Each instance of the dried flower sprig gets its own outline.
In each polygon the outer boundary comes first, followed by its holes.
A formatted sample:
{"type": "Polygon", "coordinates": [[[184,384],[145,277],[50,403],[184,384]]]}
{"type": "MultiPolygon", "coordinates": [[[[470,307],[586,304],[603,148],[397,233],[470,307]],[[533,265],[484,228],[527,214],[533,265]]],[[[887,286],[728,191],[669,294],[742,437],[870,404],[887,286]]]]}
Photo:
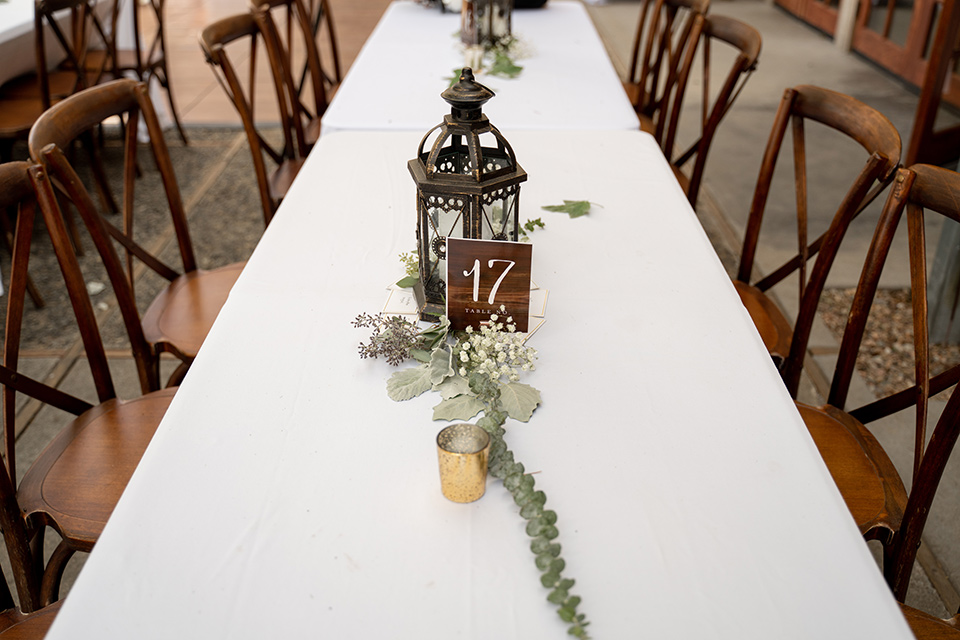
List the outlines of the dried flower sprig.
{"type": "Polygon", "coordinates": [[[373,328],[369,343],[360,343],[358,349],[361,359],[384,357],[390,365],[397,366],[410,357],[410,350],[418,345],[420,338],[420,331],[416,325],[399,316],[385,316],[381,314],[372,315],[361,312],[351,324],[356,328],[373,328]]]}

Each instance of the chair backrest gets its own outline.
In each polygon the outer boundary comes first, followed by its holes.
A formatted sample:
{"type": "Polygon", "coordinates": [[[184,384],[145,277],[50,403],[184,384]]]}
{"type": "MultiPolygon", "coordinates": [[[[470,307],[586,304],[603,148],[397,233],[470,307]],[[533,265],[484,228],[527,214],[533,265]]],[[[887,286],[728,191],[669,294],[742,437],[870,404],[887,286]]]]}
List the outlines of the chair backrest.
{"type": "Polygon", "coordinates": [[[286,99],[290,110],[290,122],[283,125],[291,128],[300,149],[307,150],[305,128],[307,123],[322,116],[328,105],[327,82],[322,68],[319,51],[313,32],[312,16],[304,0],[267,0],[251,7],[251,11],[263,34],[267,52],[271,59],[271,67],[282,70],[282,81],[287,95],[286,99]]]}
{"type": "Polygon", "coordinates": [[[793,331],[789,353],[781,365],[781,374],[791,395],[796,395],[810,333],[824,285],[849,224],[886,186],[893,177],[899,162],[901,147],[899,134],[893,124],[879,112],[850,96],[814,86],[800,86],[786,90],[780,104],[762,161],[749,215],[737,278],[741,282],[750,283],[763,219],[779,154],[788,126],[792,132],[794,180],[797,230],[797,253],[778,268],[752,285],[764,292],[792,274],[797,273],[799,309],[793,331]],[[809,121],[819,123],[857,143],[867,154],[866,161],[839,204],[826,231],[811,241],[809,230],[807,163],[805,124],[809,121]],[[816,260],[808,273],[808,261],[815,256],[816,260]]]}
{"type": "Polygon", "coordinates": [[[312,17],[312,22],[314,35],[317,40],[323,74],[326,85],[328,100],[333,91],[342,81],[342,73],[334,21],[328,0],[305,0],[307,9],[312,17]]]}
{"type": "MultiPolygon", "coordinates": [[[[24,162],[13,162],[0,165],[0,210],[11,209],[17,211],[17,227],[14,240],[9,289],[7,293],[7,312],[4,341],[3,363],[0,367],[0,382],[3,386],[3,418],[5,471],[0,474],[0,523],[11,564],[12,573],[22,608],[26,613],[40,608],[40,590],[39,577],[33,570],[32,556],[23,520],[16,496],[16,470],[14,453],[16,408],[16,394],[18,390],[75,413],[90,406],[81,401],[57,402],[66,399],[63,394],[40,383],[18,374],[19,346],[26,291],[27,263],[29,259],[31,234],[37,211],[37,200],[30,176],[31,164],[24,162]]],[[[13,601],[5,580],[0,574],[0,610],[13,608],[13,601]]]]}
{"type": "Polygon", "coordinates": [[[35,0],[35,50],[37,74],[44,108],[48,108],[57,100],[100,82],[113,67],[113,53],[111,42],[95,9],[95,4],[87,0],[35,0]],[[48,56],[48,40],[51,33],[55,46],[49,47],[56,57],[64,59],[58,68],[61,72],[57,86],[51,85],[51,60],[48,56]],[[96,64],[88,64],[88,53],[94,49],[105,50],[107,54],[99,57],[96,64]],[[65,30],[57,18],[66,11],[70,11],[69,28],[65,30]]]}
{"type": "MultiPolygon", "coordinates": [[[[252,13],[244,13],[221,19],[203,29],[200,35],[200,44],[207,61],[212,67],[214,74],[240,115],[250,147],[261,199],[265,222],[269,223],[279,203],[272,198],[267,163],[267,158],[278,166],[287,159],[305,157],[307,151],[301,140],[295,140],[292,126],[282,126],[282,146],[271,145],[258,128],[255,116],[254,107],[257,102],[256,94],[258,69],[257,53],[264,36],[252,13]],[[233,59],[249,66],[249,76],[246,83],[242,82],[233,59]]],[[[273,57],[267,55],[274,89],[274,98],[277,102],[281,123],[292,123],[293,118],[289,102],[289,94],[284,82],[285,72],[273,57]]]]}
{"type": "Polygon", "coordinates": [[[916,165],[898,171],[875,232],[848,318],[827,404],[844,409],[870,310],[893,239],[904,213],[906,213],[910,264],[914,352],[914,385],[849,412],[864,424],[910,407],[916,408],[913,477],[912,486],[899,531],[895,533],[891,562],[883,563],[886,577],[898,600],[903,601],[927,516],[946,464],[960,433],[960,394],[955,386],[927,444],[926,429],[929,418],[929,399],[957,384],[960,379],[960,362],[956,362],[943,372],[934,372],[931,365],[928,323],[925,216],[945,217],[960,223],[960,173],[928,165],[916,165]]]}
{"type": "Polygon", "coordinates": [[[632,52],[628,83],[636,87],[637,91],[634,98],[634,107],[637,112],[652,119],[661,130],[661,121],[668,108],[668,102],[683,74],[682,65],[686,59],[685,53],[689,47],[696,48],[699,42],[704,17],[709,6],[709,0],[643,0],[632,52]]]}
{"type": "MultiPolygon", "coordinates": [[[[162,261],[155,254],[157,248],[146,248],[135,232],[135,212],[138,167],[138,126],[142,118],[149,138],[149,144],[164,190],[184,272],[196,271],[197,266],[181,197],[167,146],[145,84],[129,79],[122,79],[82,91],[55,105],[41,116],[31,130],[28,141],[31,157],[43,166],[79,213],[98,251],[115,293],[137,363],[143,392],[160,388],[158,356],[145,339],[134,293],[135,268],[142,264],[170,282],[178,277],[181,272],[162,261]],[[124,122],[122,224],[118,229],[102,214],[64,153],[73,140],[94,126],[117,116],[124,122]],[[122,247],[125,260],[121,260],[114,242],[122,247]]],[[[142,239],[155,242],[153,237],[142,239]]]]}
{"type": "Polygon", "coordinates": [[[760,33],[749,25],[733,18],[713,14],[704,17],[700,51],[702,61],[701,110],[699,121],[699,137],[682,152],[675,152],[685,89],[694,66],[693,60],[697,52],[697,46],[687,46],[686,59],[681,66],[681,76],[675,85],[669,108],[669,117],[659,119],[657,138],[661,141],[661,148],[678,170],[694,158],[693,166],[688,176],[687,193],[688,199],[692,205],[696,204],[708,153],[719,124],[730,108],[756,67],[762,41],[760,33]],[[731,47],[737,52],[727,75],[717,91],[711,91],[711,65],[715,43],[731,47]]]}

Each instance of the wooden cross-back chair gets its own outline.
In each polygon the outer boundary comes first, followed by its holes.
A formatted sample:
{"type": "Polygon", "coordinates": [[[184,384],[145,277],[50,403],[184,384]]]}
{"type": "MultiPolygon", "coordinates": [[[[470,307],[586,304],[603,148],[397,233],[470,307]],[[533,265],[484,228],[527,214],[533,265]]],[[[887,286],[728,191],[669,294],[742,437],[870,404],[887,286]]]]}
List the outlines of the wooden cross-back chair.
{"type": "MultiPolygon", "coordinates": [[[[250,8],[263,30],[270,55],[276,56],[286,71],[285,77],[293,119],[303,122],[304,143],[307,149],[312,148],[320,136],[321,119],[342,79],[338,48],[332,14],[327,0],[254,0],[250,8]]],[[[299,127],[293,131],[299,135],[299,127]]]]}
{"type": "Polygon", "coordinates": [[[252,156],[265,222],[269,223],[305,160],[308,150],[302,136],[294,135],[295,122],[289,102],[288,84],[284,81],[288,75],[275,56],[267,55],[268,67],[280,116],[281,142],[272,145],[257,123],[254,108],[257,102],[258,52],[265,37],[252,12],[221,19],[203,29],[200,35],[200,46],[218,81],[237,110],[243,124],[252,156]],[[242,81],[236,61],[248,65],[249,71],[246,84],[242,81]],[[272,167],[268,171],[268,161],[272,167]]]}
{"type": "Polygon", "coordinates": [[[170,80],[167,52],[165,13],[166,0],[129,0],[132,25],[132,48],[120,48],[117,43],[116,36],[121,31],[119,23],[123,0],[114,0],[111,15],[110,46],[115,64],[112,70],[115,78],[123,77],[125,72],[132,72],[139,80],[149,84],[154,78],[166,93],[171,116],[181,138],[186,145],[188,141],[175,102],[170,80]],[[145,22],[150,26],[152,32],[147,38],[141,37],[141,28],[145,22]],[[140,14],[141,7],[152,14],[147,21],[142,20],[140,14]]]}
{"type": "Polygon", "coordinates": [[[262,32],[267,52],[272,61],[271,66],[282,70],[282,83],[287,94],[286,100],[290,109],[290,121],[282,125],[292,128],[298,147],[309,150],[319,138],[321,118],[329,103],[327,89],[329,82],[321,65],[319,50],[314,35],[312,17],[305,0],[265,0],[251,7],[251,11],[262,32]]]}
{"type": "MultiPolygon", "coordinates": [[[[960,433],[960,396],[955,385],[960,379],[960,360],[943,371],[934,371],[929,352],[925,220],[942,216],[960,222],[960,173],[927,165],[915,165],[898,171],[871,243],[845,328],[829,395],[825,406],[813,407],[799,402],[797,406],[861,531],[869,539],[880,540],[884,549],[884,574],[897,600],[904,602],[927,517],[945,467],[960,433]],[[859,408],[845,410],[858,355],[870,311],[893,239],[903,217],[907,217],[914,351],[914,377],[912,385],[859,408]],[[912,486],[909,495],[887,452],[864,425],[912,407],[915,411],[912,486]],[[927,426],[934,421],[929,399],[953,387],[949,398],[927,441],[927,426]]],[[[946,627],[929,616],[907,610],[911,624],[927,630],[917,637],[939,637],[930,633],[946,627]]],[[[955,628],[951,637],[960,637],[955,628]]]]}
{"type": "Polygon", "coordinates": [[[41,165],[22,163],[0,164],[0,203],[19,207],[11,272],[0,379],[2,385],[5,469],[0,480],[1,523],[8,547],[15,558],[15,579],[25,612],[56,601],[63,570],[75,552],[90,552],[173,397],[173,389],[150,392],[130,400],[118,399],[84,277],[65,228],[51,179],[41,165]],[[88,402],[31,379],[23,373],[20,347],[24,317],[25,276],[30,258],[30,243],[38,208],[43,215],[71,303],[97,401],[88,402]],[[18,394],[74,415],[26,470],[18,470],[15,444],[18,394]],[[62,539],[44,567],[43,540],[47,526],[55,530],[62,539]],[[17,477],[23,474],[18,490],[11,496],[17,477]]]}
{"type": "MultiPolygon", "coordinates": [[[[328,99],[331,99],[333,94],[342,81],[342,73],[335,27],[329,0],[305,0],[307,9],[312,18],[313,32],[318,44],[318,50],[320,54],[321,66],[328,99]]],[[[305,66],[301,73],[301,85],[307,70],[305,66]]]]}
{"type": "Polygon", "coordinates": [[[80,92],[54,106],[40,117],[30,133],[29,144],[31,156],[44,166],[77,210],[100,256],[111,282],[140,367],[138,372],[144,389],[157,389],[161,386],[159,367],[161,353],[169,353],[179,359],[180,365],[168,382],[168,386],[178,383],[192,362],[243,266],[238,263],[207,271],[198,268],[177,181],[167,146],[145,84],[129,79],[121,79],[80,92]],[[114,226],[98,209],[63,152],[75,137],[91,127],[117,116],[125,123],[123,165],[123,206],[121,228],[114,226]],[[145,123],[151,152],[163,187],[182,266],[179,270],[161,261],[157,255],[156,238],[140,238],[136,235],[138,123],[145,123]],[[141,314],[137,307],[133,287],[139,267],[150,269],[169,282],[141,314]],[[122,246],[125,260],[121,261],[113,242],[122,246]]]}
{"type": "Polygon", "coordinates": [[[681,72],[687,48],[697,48],[703,26],[703,18],[709,8],[709,0],[643,0],[631,57],[631,67],[624,88],[640,120],[641,129],[653,133],[663,126],[660,122],[667,112],[670,96],[675,93],[677,83],[688,78],[681,72]]]}
{"type": "MultiPolygon", "coordinates": [[[[89,0],[35,0],[35,71],[13,79],[0,87],[0,162],[11,160],[13,143],[18,140],[26,139],[30,129],[38,117],[55,103],[76,92],[99,83],[108,78],[113,67],[113,59],[108,44],[109,38],[95,9],[95,4],[89,0]],[[62,62],[55,66],[50,63],[56,58],[62,58],[62,62]],[[58,19],[65,11],[70,15],[66,20],[58,19]]],[[[104,205],[115,212],[117,207],[108,186],[99,151],[91,133],[85,133],[83,142],[89,155],[98,195],[104,205]]]]}
{"type": "Polygon", "coordinates": [[[739,95],[756,66],[762,43],[761,33],[749,25],[733,18],[714,14],[704,17],[700,51],[702,60],[701,109],[699,120],[699,137],[683,151],[678,153],[675,148],[678,140],[679,125],[685,91],[698,49],[696,46],[687,46],[685,59],[681,65],[681,77],[674,87],[669,104],[669,116],[658,120],[655,134],[691,204],[695,206],[702,181],[707,157],[719,124],[739,95]],[[711,91],[711,65],[714,51],[718,45],[734,49],[737,53],[722,84],[715,94],[711,91]],[[693,159],[688,176],[682,169],[693,159]]]}
{"type": "Polygon", "coordinates": [[[749,215],[739,266],[734,285],[769,351],[776,362],[789,392],[796,396],[810,334],[819,301],[828,275],[850,223],[886,186],[893,177],[899,162],[901,147],[899,135],[892,123],[878,111],[849,96],[814,86],[799,86],[786,90],[780,104],[762,161],[749,215]],[[826,125],[836,143],[844,136],[865,150],[866,160],[834,212],[827,231],[810,240],[808,201],[807,158],[805,125],[808,121],[826,125]],[[788,128],[792,131],[793,194],[796,203],[797,253],[768,275],[755,280],[753,274],[761,227],[771,190],[775,167],[788,128]],[[793,274],[797,276],[799,309],[796,321],[792,326],[767,291],[793,274]],[[815,257],[812,269],[807,265],[815,257]]]}

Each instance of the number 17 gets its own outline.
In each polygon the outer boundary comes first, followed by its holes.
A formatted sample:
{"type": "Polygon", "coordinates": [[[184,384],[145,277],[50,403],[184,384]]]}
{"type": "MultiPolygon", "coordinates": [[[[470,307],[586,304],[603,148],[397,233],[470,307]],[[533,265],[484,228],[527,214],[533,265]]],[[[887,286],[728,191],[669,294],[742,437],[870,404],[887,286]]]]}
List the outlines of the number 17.
{"type": "MultiPolygon", "coordinates": [[[[503,259],[492,259],[488,261],[488,268],[492,269],[497,262],[507,263],[503,271],[497,279],[489,294],[488,300],[488,304],[492,305],[494,301],[499,288],[504,279],[517,262],[503,259]]],[[[477,302],[479,298],[480,274],[480,260],[476,258],[472,269],[463,271],[463,277],[474,275],[473,288],[473,301],[477,302]]]]}

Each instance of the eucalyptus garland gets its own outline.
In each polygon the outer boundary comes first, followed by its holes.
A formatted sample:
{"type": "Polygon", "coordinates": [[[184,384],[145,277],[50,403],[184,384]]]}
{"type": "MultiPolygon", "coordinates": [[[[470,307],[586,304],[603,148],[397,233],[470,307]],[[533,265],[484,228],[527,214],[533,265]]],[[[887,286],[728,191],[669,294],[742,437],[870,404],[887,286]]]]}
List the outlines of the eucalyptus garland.
{"type": "Polygon", "coordinates": [[[371,316],[362,313],[354,322],[355,327],[374,328],[369,343],[359,346],[360,358],[384,356],[393,365],[411,356],[423,364],[394,373],[387,383],[388,395],[396,401],[408,400],[432,389],[440,392],[443,399],[434,410],[434,419],[468,420],[483,412],[476,424],[491,435],[488,468],[490,475],[501,480],[520,508],[520,516],[526,520],[526,532],[532,539],[530,548],[541,576],[541,585],[550,590],[546,599],[556,606],[559,617],[569,625],[568,634],[588,640],[586,615],[577,611],[582,598],[569,592],[576,582],[563,576],[565,562],[561,556],[561,545],[555,541],[559,535],[556,512],[545,509],[546,493],[535,488],[535,481],[506,445],[503,426],[508,416],[526,423],[541,400],[537,390],[518,381],[520,372],[532,369],[536,351],[522,346],[522,335],[516,333],[510,317],[503,324],[496,315],[478,332],[468,330],[460,334],[452,348],[447,341],[449,326],[445,319],[424,331],[411,330],[415,325],[397,317],[371,316]]]}

